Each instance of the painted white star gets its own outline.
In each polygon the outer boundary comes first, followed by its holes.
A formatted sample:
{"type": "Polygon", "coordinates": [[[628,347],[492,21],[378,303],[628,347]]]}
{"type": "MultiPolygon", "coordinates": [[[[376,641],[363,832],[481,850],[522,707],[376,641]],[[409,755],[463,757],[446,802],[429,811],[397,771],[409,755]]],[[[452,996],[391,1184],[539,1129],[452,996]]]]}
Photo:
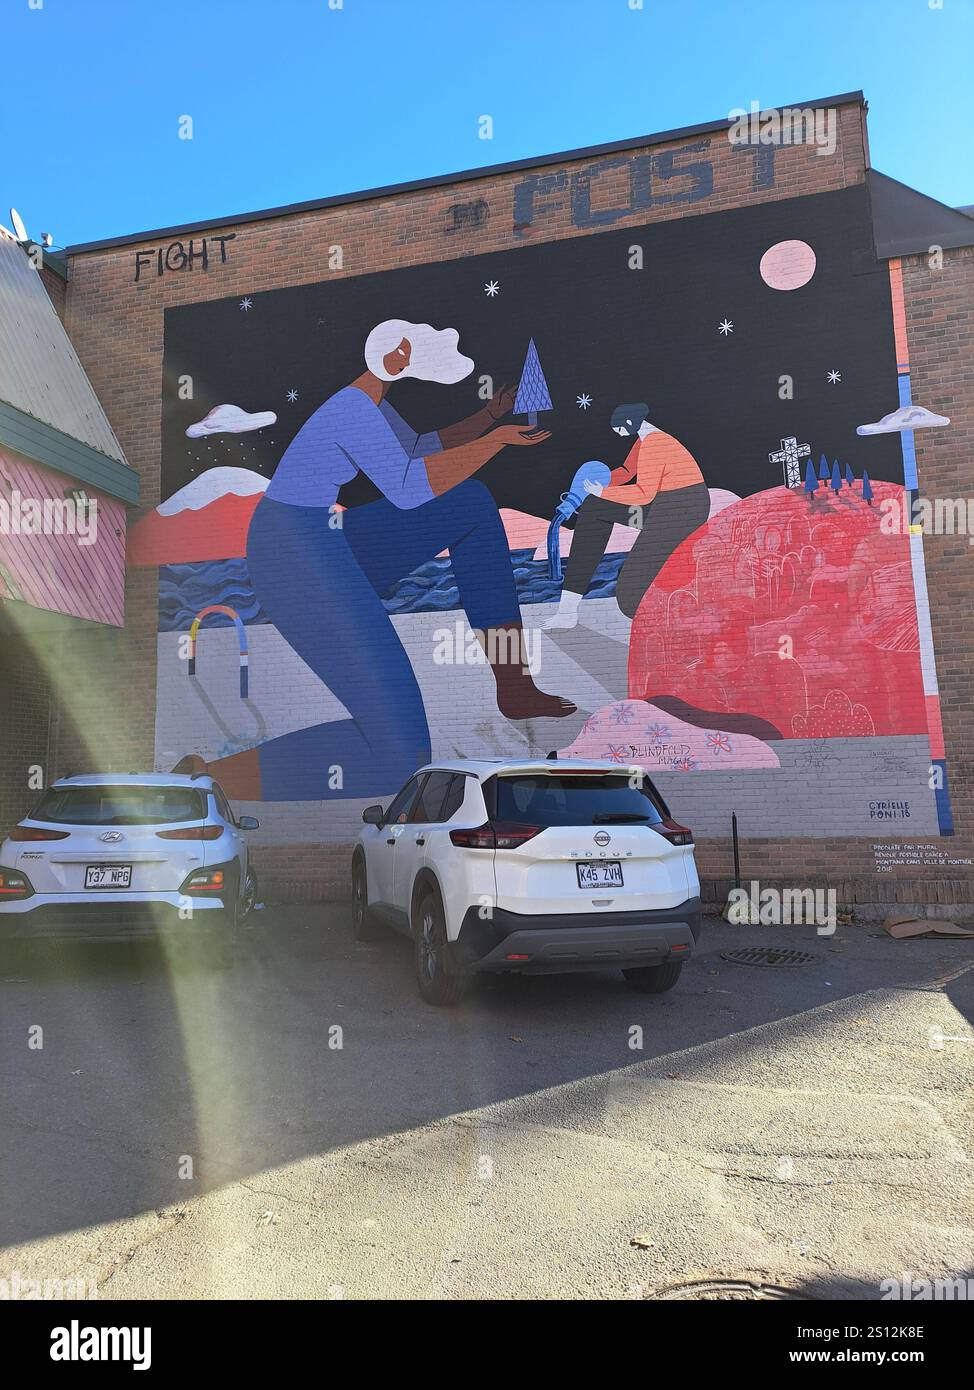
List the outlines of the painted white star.
{"type": "Polygon", "coordinates": [[[734,331],[732,321],[725,318],[718,326],[718,330],[723,336],[727,336],[734,331]]]}
{"type": "Polygon", "coordinates": [[[592,403],[592,399],[586,392],[576,397],[576,403],[579,409],[587,410],[592,403]]]}
{"type": "Polygon", "coordinates": [[[841,380],[841,373],[834,369],[827,373],[827,381],[832,384],[838,384],[841,380]]]}
{"type": "Polygon", "coordinates": [[[250,297],[246,297],[240,301],[239,308],[244,311],[249,311],[252,307],[252,300],[250,297]]]}
{"type": "Polygon", "coordinates": [[[499,292],[499,282],[492,280],[484,285],[484,291],[488,297],[495,297],[499,292]]]}
{"type": "Polygon", "coordinates": [[[298,391],[292,388],[287,393],[287,402],[293,403],[297,401],[298,397],[298,391]]]}

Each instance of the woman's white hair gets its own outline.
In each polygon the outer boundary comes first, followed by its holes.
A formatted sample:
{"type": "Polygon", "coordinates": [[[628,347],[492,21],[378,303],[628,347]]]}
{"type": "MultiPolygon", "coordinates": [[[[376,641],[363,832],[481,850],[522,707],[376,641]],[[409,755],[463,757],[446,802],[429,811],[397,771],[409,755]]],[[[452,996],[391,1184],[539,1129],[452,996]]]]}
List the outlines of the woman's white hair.
{"type": "Polygon", "coordinates": [[[365,344],[364,355],[367,367],[375,376],[384,381],[392,381],[410,377],[452,385],[468,376],[474,367],[474,361],[458,351],[459,332],[452,328],[436,330],[429,324],[417,324],[402,320],[392,319],[380,323],[369,334],[365,344]],[[386,370],[383,359],[405,339],[410,343],[410,362],[401,372],[391,373],[386,370]]]}

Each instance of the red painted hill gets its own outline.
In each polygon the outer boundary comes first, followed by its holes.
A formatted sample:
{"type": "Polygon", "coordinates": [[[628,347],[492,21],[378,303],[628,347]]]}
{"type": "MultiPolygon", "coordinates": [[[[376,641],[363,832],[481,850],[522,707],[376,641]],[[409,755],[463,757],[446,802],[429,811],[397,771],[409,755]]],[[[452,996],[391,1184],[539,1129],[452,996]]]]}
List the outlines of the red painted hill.
{"type": "Polygon", "coordinates": [[[128,564],[136,566],[157,565],[243,556],[246,552],[246,537],[252,515],[262,494],[243,495],[228,493],[197,510],[185,509],[175,514],[165,515],[156,510],[140,520],[128,534],[128,564]]]}
{"type": "Polygon", "coordinates": [[[860,485],[844,486],[838,496],[822,488],[811,502],[803,493],[777,488],[732,503],[686,540],[669,559],[641,603],[632,625],[629,667],[629,697],[678,702],[695,710],[765,721],[787,739],[923,733],[927,730],[920,663],[918,629],[908,536],[880,532],[880,503],[886,498],[904,499],[901,486],[874,482],[872,506],[862,499],[860,485]]]}

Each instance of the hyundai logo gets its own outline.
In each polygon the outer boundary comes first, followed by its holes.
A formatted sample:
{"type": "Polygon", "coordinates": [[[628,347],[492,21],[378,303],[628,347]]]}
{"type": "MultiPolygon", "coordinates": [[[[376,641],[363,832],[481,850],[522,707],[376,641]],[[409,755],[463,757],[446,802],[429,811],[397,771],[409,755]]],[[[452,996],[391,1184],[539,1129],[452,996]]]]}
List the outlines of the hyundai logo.
{"type": "Polygon", "coordinates": [[[600,831],[594,835],[594,843],[602,848],[611,842],[611,837],[606,831],[600,831]]]}
{"type": "Polygon", "coordinates": [[[99,838],[103,842],[115,842],[121,840],[123,837],[122,832],[115,830],[104,832],[99,838]]]}

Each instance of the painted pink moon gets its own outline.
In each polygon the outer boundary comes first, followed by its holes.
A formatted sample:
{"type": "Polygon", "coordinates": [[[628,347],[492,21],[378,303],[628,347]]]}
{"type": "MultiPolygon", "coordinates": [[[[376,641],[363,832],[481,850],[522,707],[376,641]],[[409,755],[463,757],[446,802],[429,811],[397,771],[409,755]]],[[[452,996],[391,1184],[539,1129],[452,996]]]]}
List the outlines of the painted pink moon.
{"type": "Polygon", "coordinates": [[[762,256],[759,268],[762,279],[775,290],[788,291],[803,287],[812,277],[816,268],[816,257],[812,248],[802,240],[787,240],[773,245],[762,256]]]}

